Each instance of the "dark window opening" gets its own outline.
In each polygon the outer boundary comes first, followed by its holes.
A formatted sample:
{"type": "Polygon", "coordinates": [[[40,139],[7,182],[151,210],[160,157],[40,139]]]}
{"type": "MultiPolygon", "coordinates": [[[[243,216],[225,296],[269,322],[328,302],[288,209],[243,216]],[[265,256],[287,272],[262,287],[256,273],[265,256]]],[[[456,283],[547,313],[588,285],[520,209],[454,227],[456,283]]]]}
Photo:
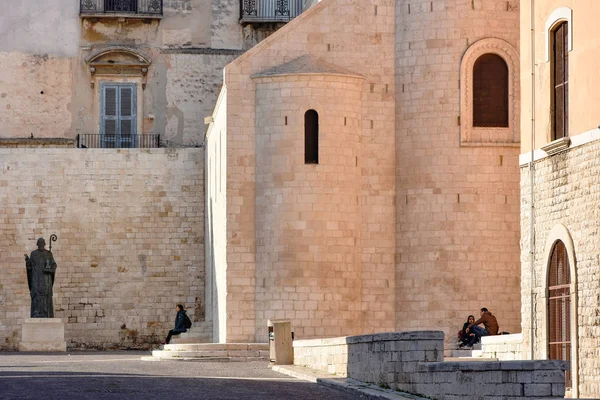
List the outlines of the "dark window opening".
{"type": "Polygon", "coordinates": [[[105,11],[108,12],[137,13],[137,0],[105,0],[105,11]]]}
{"type": "Polygon", "coordinates": [[[496,54],[489,53],[481,56],[476,60],[473,69],[473,127],[509,127],[509,74],[508,67],[503,58],[496,54]]]}
{"type": "Polygon", "coordinates": [[[305,164],[319,164],[319,118],[318,113],[314,110],[308,110],[305,114],[305,164]]]}
{"type": "Polygon", "coordinates": [[[563,21],[553,32],[553,66],[552,70],[553,74],[553,127],[552,140],[563,138],[568,136],[568,23],[563,21]]]}
{"type": "MultiPolygon", "coordinates": [[[[563,242],[558,241],[554,246],[551,254],[548,277],[548,318],[549,322],[548,327],[548,351],[549,359],[571,361],[571,289],[570,268],[566,248],[563,242]]],[[[571,369],[566,370],[566,384],[567,388],[571,388],[571,369]]]]}

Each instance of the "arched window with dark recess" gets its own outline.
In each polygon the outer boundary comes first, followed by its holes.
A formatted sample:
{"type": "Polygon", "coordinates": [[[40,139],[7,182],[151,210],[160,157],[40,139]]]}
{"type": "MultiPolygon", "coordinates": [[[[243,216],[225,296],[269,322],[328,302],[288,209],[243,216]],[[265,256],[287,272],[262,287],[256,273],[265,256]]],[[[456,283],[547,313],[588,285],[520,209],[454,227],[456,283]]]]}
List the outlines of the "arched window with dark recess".
{"type": "Polygon", "coordinates": [[[496,54],[488,53],[480,56],[474,64],[473,71],[473,127],[509,127],[509,73],[508,66],[503,58],[496,54]]]}
{"type": "MultiPolygon", "coordinates": [[[[557,241],[554,246],[551,255],[549,265],[549,270],[547,279],[548,291],[548,318],[549,322],[548,329],[548,351],[549,359],[571,361],[571,281],[569,260],[566,248],[562,241],[557,241]]],[[[566,370],[566,384],[567,388],[571,388],[571,369],[566,370]]]]}
{"type": "Polygon", "coordinates": [[[305,164],[319,164],[319,117],[317,111],[310,109],[305,114],[305,164]]]}

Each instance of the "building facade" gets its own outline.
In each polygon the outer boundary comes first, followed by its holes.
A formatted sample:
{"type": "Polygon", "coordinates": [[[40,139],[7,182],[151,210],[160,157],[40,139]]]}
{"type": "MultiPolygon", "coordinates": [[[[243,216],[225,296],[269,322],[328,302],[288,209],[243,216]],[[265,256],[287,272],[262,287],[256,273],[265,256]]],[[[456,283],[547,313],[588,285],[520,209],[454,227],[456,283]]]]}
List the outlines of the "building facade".
{"type": "Polygon", "coordinates": [[[598,137],[598,78],[595,65],[597,42],[594,30],[594,19],[600,8],[595,2],[563,1],[521,1],[522,118],[521,179],[521,256],[522,266],[523,332],[528,351],[535,359],[556,358],[572,362],[568,382],[574,397],[600,397],[598,343],[600,320],[597,303],[600,298],[598,236],[598,137]]]}
{"type": "Polygon", "coordinates": [[[5,253],[3,264],[5,275],[0,286],[0,348],[13,349],[18,346],[21,322],[28,317],[29,301],[22,253],[34,250],[37,237],[58,234],[53,249],[58,265],[55,286],[56,316],[64,319],[68,346],[88,348],[145,347],[158,342],[172,325],[175,303],[184,303],[196,324],[205,324],[204,217],[204,117],[213,110],[222,82],[222,67],[301,12],[302,1],[292,1],[278,7],[276,2],[188,0],[57,0],[16,3],[3,0],[0,24],[0,146],[3,173],[0,179],[0,197],[3,208],[0,244],[5,253]]]}
{"type": "Polygon", "coordinates": [[[520,332],[519,261],[519,181],[517,164],[520,142],[518,2],[476,1],[356,1],[324,0],[226,67],[224,87],[207,134],[207,188],[220,187],[213,198],[207,198],[207,273],[211,274],[212,312],[220,323],[215,324],[215,337],[222,341],[265,341],[268,319],[290,319],[297,338],[338,336],[392,330],[443,329],[451,341],[462,320],[485,306],[497,315],[503,331],[520,332]]]}

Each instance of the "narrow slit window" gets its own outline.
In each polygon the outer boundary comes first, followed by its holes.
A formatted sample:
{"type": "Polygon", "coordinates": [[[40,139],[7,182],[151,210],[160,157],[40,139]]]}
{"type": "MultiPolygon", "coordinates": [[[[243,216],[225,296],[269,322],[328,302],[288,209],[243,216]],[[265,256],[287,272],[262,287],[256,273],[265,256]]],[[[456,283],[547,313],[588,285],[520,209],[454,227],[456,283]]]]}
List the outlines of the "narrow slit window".
{"type": "Polygon", "coordinates": [[[319,164],[319,118],[318,113],[314,110],[308,110],[305,114],[305,164],[319,164]]]}
{"type": "Polygon", "coordinates": [[[473,68],[473,127],[509,127],[509,72],[507,64],[501,56],[491,53],[480,56],[476,61],[473,68]]]}
{"type": "Polygon", "coordinates": [[[553,63],[552,67],[553,77],[553,85],[552,89],[553,97],[552,105],[553,113],[553,140],[559,139],[568,136],[568,22],[563,22],[552,32],[553,44],[553,63]]]}

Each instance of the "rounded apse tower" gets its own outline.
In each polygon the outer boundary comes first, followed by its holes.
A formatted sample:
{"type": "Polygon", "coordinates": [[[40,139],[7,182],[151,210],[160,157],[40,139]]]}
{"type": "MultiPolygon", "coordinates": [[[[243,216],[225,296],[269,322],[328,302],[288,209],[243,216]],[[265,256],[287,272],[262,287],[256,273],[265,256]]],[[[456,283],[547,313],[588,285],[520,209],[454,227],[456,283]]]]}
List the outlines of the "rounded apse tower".
{"type": "Polygon", "coordinates": [[[478,319],[480,308],[487,307],[498,319],[501,331],[520,332],[519,164],[519,67],[518,54],[519,32],[519,1],[475,0],[419,1],[400,0],[396,2],[396,74],[397,254],[396,330],[443,329],[448,340],[454,340],[457,331],[470,313],[478,319]]]}
{"type": "Polygon", "coordinates": [[[296,337],[308,338],[336,336],[360,332],[361,300],[361,270],[359,248],[361,215],[358,200],[361,178],[357,158],[360,154],[360,134],[362,77],[335,73],[317,73],[323,70],[305,60],[310,73],[290,71],[293,63],[280,72],[276,69],[253,77],[256,88],[256,293],[256,327],[266,326],[268,319],[289,319],[293,321],[296,337]]]}

